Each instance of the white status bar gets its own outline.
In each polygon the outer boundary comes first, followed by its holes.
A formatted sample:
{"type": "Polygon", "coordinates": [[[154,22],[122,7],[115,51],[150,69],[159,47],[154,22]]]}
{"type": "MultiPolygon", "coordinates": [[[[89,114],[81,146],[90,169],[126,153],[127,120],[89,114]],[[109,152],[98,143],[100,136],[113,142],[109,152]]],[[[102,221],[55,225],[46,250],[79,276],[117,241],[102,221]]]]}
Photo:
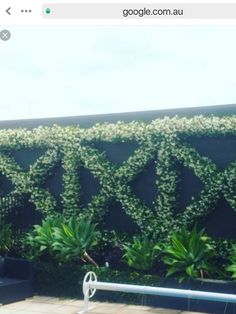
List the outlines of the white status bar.
{"type": "Polygon", "coordinates": [[[174,0],[170,3],[159,2],[155,1],[143,2],[137,1],[135,2],[131,0],[127,3],[118,3],[111,0],[107,3],[100,3],[96,0],[92,3],[88,2],[72,1],[68,3],[56,1],[52,1],[48,3],[43,3],[39,0],[24,2],[21,1],[12,3],[4,1],[0,3],[0,13],[1,25],[71,25],[76,24],[80,25],[106,24],[130,25],[147,24],[149,25],[158,24],[232,24],[236,25],[236,0],[225,3],[220,3],[210,2],[206,3],[202,2],[184,1],[180,3],[174,0]]]}

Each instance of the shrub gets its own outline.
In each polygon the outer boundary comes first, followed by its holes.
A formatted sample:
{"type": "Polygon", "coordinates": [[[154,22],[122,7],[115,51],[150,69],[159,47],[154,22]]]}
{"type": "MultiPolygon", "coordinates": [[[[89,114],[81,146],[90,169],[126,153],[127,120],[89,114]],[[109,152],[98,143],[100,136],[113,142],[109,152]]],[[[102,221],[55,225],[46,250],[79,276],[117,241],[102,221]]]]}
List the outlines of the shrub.
{"type": "Polygon", "coordinates": [[[88,261],[97,266],[96,264],[88,254],[86,251],[96,245],[97,242],[96,237],[97,233],[95,230],[95,225],[91,223],[91,221],[87,218],[83,218],[77,219],[79,218],[71,217],[67,222],[60,225],[54,228],[54,241],[52,245],[54,250],[57,254],[60,260],[64,260],[68,261],[71,260],[76,259],[80,257],[84,260],[88,261]]]}
{"type": "Polygon", "coordinates": [[[126,263],[132,268],[139,270],[147,271],[147,270],[151,269],[153,263],[157,256],[160,247],[152,242],[146,237],[143,238],[139,237],[135,237],[134,236],[133,241],[130,245],[124,245],[125,254],[124,254],[123,258],[126,263]]]}
{"type": "Polygon", "coordinates": [[[26,240],[25,238],[24,243],[27,247],[29,247],[28,253],[25,255],[30,259],[38,259],[44,255],[49,255],[50,257],[54,257],[55,253],[54,254],[53,244],[55,240],[54,229],[56,227],[57,227],[61,226],[63,222],[63,218],[61,217],[56,217],[58,218],[52,217],[54,218],[50,217],[48,218],[42,222],[42,225],[35,225],[32,232],[31,232],[26,235],[26,240]]]}
{"type": "Polygon", "coordinates": [[[195,226],[191,232],[185,229],[179,231],[172,234],[170,239],[170,243],[165,246],[163,250],[163,260],[164,264],[168,267],[167,277],[174,275],[178,278],[179,282],[190,278],[195,279],[200,277],[203,279],[205,273],[209,274],[208,273],[213,270],[213,266],[211,265],[210,261],[214,254],[213,253],[214,251],[212,247],[209,242],[209,238],[204,235],[204,230],[198,231],[195,226]]]}
{"type": "Polygon", "coordinates": [[[86,251],[96,244],[96,235],[95,226],[89,219],[73,217],[69,219],[59,216],[60,217],[47,218],[41,225],[35,225],[33,231],[27,235],[25,243],[30,249],[27,257],[36,260],[45,255],[47,255],[61,262],[65,262],[80,258],[87,261],[91,262],[96,265],[86,251]]]}

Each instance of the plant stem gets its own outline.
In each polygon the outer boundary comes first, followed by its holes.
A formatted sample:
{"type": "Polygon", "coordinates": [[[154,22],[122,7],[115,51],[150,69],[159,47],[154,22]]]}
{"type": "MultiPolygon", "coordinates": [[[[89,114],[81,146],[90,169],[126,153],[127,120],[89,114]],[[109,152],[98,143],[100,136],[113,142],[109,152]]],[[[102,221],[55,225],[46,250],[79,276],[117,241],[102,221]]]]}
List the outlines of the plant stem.
{"type": "Polygon", "coordinates": [[[82,257],[85,261],[89,262],[94,265],[94,266],[98,268],[99,267],[97,263],[92,259],[92,256],[91,258],[87,252],[84,252],[82,257]]]}

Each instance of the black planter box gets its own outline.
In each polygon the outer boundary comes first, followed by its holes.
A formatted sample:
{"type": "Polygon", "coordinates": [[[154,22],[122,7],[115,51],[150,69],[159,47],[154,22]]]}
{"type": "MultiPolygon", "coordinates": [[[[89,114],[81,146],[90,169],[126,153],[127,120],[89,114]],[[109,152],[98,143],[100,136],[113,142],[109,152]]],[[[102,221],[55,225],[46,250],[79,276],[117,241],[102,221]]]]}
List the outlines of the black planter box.
{"type": "Polygon", "coordinates": [[[1,258],[0,263],[0,303],[4,304],[21,300],[25,299],[25,298],[33,296],[33,267],[31,262],[23,259],[11,258],[7,257],[5,258],[1,258]]]}

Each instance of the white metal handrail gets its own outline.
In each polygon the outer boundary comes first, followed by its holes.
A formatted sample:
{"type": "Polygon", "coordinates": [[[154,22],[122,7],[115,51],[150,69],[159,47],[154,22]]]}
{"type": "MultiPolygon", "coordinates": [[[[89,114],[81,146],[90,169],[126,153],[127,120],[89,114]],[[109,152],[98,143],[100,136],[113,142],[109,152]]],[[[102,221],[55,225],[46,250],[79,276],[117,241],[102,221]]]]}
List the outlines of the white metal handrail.
{"type": "Polygon", "coordinates": [[[236,303],[236,295],[232,294],[220,293],[201,291],[194,290],[178,289],[167,288],[159,287],[146,286],[125,284],[120,284],[104,282],[98,282],[96,274],[93,272],[88,272],[85,276],[83,283],[84,305],[83,309],[77,313],[82,314],[88,312],[90,308],[89,305],[89,299],[95,294],[96,290],[117,291],[121,292],[134,293],[144,294],[165,296],[181,298],[196,299],[211,301],[222,302],[236,303]]]}

